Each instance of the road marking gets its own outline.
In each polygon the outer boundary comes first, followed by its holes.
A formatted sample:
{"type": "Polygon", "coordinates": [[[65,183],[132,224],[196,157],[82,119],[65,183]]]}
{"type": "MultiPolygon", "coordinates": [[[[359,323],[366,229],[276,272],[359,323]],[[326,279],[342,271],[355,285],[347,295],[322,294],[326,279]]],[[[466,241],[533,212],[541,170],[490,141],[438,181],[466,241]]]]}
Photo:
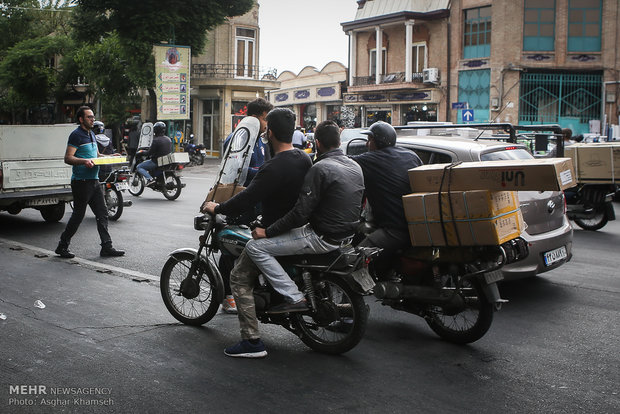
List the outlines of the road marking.
{"type": "MultiPolygon", "coordinates": [[[[81,258],[76,256],[72,259],[61,259],[64,260],[70,260],[92,268],[108,270],[133,278],[137,277],[138,278],[148,279],[150,281],[159,283],[160,277],[132,270],[81,258]]],[[[7,239],[0,238],[0,242],[10,245],[16,246],[33,251],[45,254],[51,257],[58,257],[55,252],[35,246],[7,239]]]]}

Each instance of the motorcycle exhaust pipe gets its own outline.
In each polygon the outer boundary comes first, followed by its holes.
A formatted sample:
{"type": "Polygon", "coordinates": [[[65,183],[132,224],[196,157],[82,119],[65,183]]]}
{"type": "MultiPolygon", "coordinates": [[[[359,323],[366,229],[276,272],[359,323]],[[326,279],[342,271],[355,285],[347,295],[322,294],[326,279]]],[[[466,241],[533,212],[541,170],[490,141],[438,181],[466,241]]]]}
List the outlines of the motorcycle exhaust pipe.
{"type": "Polygon", "coordinates": [[[413,299],[421,303],[436,304],[452,304],[455,299],[455,296],[451,294],[446,294],[445,291],[430,287],[405,285],[401,283],[391,282],[379,282],[373,289],[375,297],[379,299],[413,299]]]}

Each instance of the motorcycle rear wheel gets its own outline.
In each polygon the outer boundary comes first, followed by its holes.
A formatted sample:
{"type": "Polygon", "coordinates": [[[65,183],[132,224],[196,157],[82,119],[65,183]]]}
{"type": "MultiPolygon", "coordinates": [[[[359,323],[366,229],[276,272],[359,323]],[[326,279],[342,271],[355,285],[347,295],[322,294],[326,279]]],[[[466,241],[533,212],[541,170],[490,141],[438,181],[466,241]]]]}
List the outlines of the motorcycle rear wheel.
{"type": "Polygon", "coordinates": [[[143,193],[145,186],[145,181],[143,176],[139,174],[135,173],[129,177],[129,187],[128,191],[133,195],[135,196],[139,196],[143,193]],[[135,183],[133,182],[136,181],[135,183]]]}
{"type": "Polygon", "coordinates": [[[114,221],[118,220],[122,214],[123,210],[123,201],[122,192],[114,188],[110,188],[105,190],[105,197],[104,197],[107,207],[108,219],[114,221]]]}
{"type": "Polygon", "coordinates": [[[318,290],[315,286],[319,311],[315,314],[294,314],[293,323],[301,339],[307,346],[316,351],[329,354],[341,354],[350,350],[360,342],[364,334],[367,325],[369,310],[362,296],[358,294],[343,280],[337,277],[328,276],[324,281],[324,286],[318,290]]]}
{"type": "Polygon", "coordinates": [[[466,308],[455,314],[451,312],[445,313],[444,308],[437,306],[432,307],[428,313],[426,320],[431,329],[442,338],[450,342],[458,344],[465,344],[474,342],[483,337],[490,327],[492,322],[494,309],[492,304],[487,301],[483,293],[482,287],[479,281],[462,281],[466,294],[465,300],[466,308]]]}
{"type": "Polygon", "coordinates": [[[608,218],[604,207],[597,209],[592,218],[586,219],[574,219],[574,222],[580,227],[585,230],[594,231],[598,230],[605,226],[608,222],[608,218]]]}
{"type": "Polygon", "coordinates": [[[174,175],[166,175],[164,179],[164,184],[162,190],[164,197],[169,200],[175,200],[180,196],[182,185],[181,181],[179,177],[174,175]]]}
{"type": "Polygon", "coordinates": [[[165,306],[174,318],[185,324],[195,326],[203,325],[212,319],[216,313],[222,300],[220,291],[222,287],[214,273],[216,270],[202,261],[198,267],[192,281],[188,279],[189,271],[195,256],[190,253],[178,253],[169,258],[162,269],[160,280],[160,290],[165,306]],[[184,293],[182,291],[182,284],[186,280],[184,293]],[[194,283],[197,277],[201,278],[198,284],[194,283]],[[192,287],[196,289],[192,294],[192,287]]]}

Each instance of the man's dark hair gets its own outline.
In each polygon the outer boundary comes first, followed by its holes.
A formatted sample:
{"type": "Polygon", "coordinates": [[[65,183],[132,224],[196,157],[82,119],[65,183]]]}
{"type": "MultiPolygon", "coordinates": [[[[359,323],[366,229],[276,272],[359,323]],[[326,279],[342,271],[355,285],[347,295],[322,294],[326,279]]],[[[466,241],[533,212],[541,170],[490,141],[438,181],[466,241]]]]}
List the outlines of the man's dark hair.
{"type": "Polygon", "coordinates": [[[332,149],[340,147],[340,129],[336,123],[332,121],[327,120],[319,123],[315,130],[314,134],[314,138],[320,142],[326,149],[332,149]]]}
{"type": "Polygon", "coordinates": [[[76,113],[76,121],[79,125],[80,123],[80,118],[84,118],[86,109],[87,110],[91,110],[93,109],[88,106],[84,105],[84,106],[79,107],[76,113]]]}
{"type": "Polygon", "coordinates": [[[570,139],[572,136],[572,130],[569,128],[563,128],[562,131],[563,139],[570,139]]]}
{"type": "Polygon", "coordinates": [[[269,102],[263,98],[257,98],[247,104],[247,116],[261,116],[264,112],[268,112],[273,109],[273,105],[269,102]]]}
{"type": "Polygon", "coordinates": [[[270,111],[267,116],[267,128],[272,131],[277,140],[283,143],[291,143],[295,127],[296,116],[294,112],[287,108],[275,108],[270,111]]]}

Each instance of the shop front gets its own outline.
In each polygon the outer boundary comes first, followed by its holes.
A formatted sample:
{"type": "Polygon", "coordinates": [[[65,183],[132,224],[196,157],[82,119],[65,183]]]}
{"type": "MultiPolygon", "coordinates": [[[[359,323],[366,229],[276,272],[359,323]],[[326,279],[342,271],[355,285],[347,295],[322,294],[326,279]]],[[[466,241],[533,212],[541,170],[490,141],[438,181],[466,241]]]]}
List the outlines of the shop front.
{"type": "Polygon", "coordinates": [[[417,90],[413,92],[409,91],[400,92],[347,93],[342,97],[345,105],[342,117],[347,128],[362,127],[367,127],[378,121],[383,121],[395,125],[405,125],[409,122],[416,121],[437,121],[438,103],[435,90],[417,90]]]}

